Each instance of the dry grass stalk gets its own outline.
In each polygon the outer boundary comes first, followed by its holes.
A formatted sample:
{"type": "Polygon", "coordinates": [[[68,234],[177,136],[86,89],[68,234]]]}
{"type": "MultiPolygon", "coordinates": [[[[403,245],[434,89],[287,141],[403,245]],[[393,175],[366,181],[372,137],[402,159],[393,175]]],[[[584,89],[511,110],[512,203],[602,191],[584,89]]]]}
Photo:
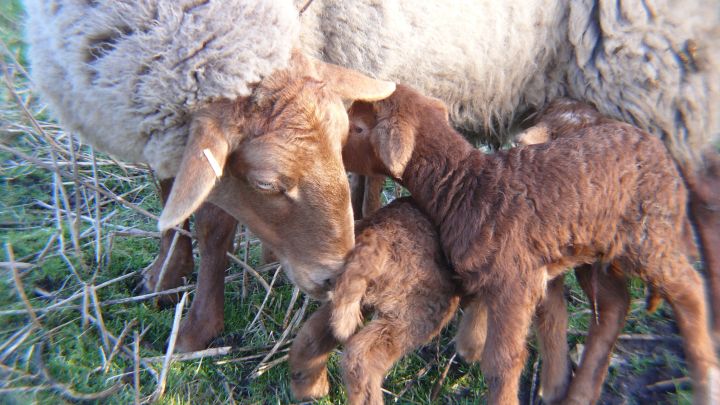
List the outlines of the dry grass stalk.
{"type": "Polygon", "coordinates": [[[175,250],[176,244],[179,238],[180,234],[175,232],[168,252],[162,264],[161,270],[155,285],[154,291],[152,292],[156,293],[160,291],[160,288],[169,264],[170,263],[170,259],[173,255],[175,250]]]}
{"type": "Polygon", "coordinates": [[[185,292],[180,301],[176,306],[172,329],[169,340],[166,354],[158,385],[152,397],[155,400],[159,399],[164,393],[166,386],[167,376],[169,371],[169,367],[172,361],[172,355],[174,350],[183,310],[189,293],[185,292]]]}
{"type": "Polygon", "coordinates": [[[126,323],[123,329],[117,339],[106,361],[105,365],[102,369],[103,373],[107,373],[114,358],[118,353],[126,337],[131,330],[133,328],[138,324],[137,319],[132,319],[130,322],[126,323]]]}
{"type": "Polygon", "coordinates": [[[246,331],[251,329],[259,319],[268,300],[272,290],[272,286],[274,285],[279,273],[281,269],[281,266],[277,266],[277,268],[274,274],[268,289],[264,298],[260,306],[257,311],[256,315],[246,328],[246,331]]]}
{"type": "Polygon", "coordinates": [[[433,386],[430,397],[432,402],[436,400],[442,388],[442,386],[447,376],[451,366],[453,363],[458,353],[453,353],[452,357],[448,361],[443,371],[438,379],[433,386]]]}
{"type": "Polygon", "coordinates": [[[27,297],[18,269],[14,265],[14,253],[11,245],[8,241],[5,246],[7,255],[12,272],[16,290],[20,299],[26,307],[27,313],[35,327],[39,329],[43,328],[34,310],[27,297]]]}
{"type": "MultiPolygon", "coordinates": [[[[305,295],[305,299],[301,308],[294,316],[292,321],[289,326],[285,328],[282,334],[274,346],[260,362],[253,372],[251,372],[251,378],[256,378],[260,376],[274,365],[279,363],[274,362],[266,363],[277,351],[283,344],[289,335],[302,321],[309,302],[309,297],[305,295]]],[[[287,359],[287,356],[283,356],[284,359],[287,359]]]]}
{"type": "MultiPolygon", "coordinates": [[[[247,264],[246,261],[241,260],[234,255],[228,252],[227,255],[232,261],[242,267],[244,272],[250,273],[260,284],[265,289],[267,293],[270,293],[271,287],[257,271],[247,264]]],[[[244,281],[246,276],[243,276],[244,281]]]]}

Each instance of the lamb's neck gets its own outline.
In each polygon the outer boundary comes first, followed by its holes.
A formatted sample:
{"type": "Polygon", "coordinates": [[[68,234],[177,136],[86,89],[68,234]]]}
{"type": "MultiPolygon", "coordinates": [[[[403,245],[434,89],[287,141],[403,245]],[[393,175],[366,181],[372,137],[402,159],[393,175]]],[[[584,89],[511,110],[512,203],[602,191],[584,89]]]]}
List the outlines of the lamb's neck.
{"type": "Polygon", "coordinates": [[[473,148],[460,134],[450,129],[441,133],[422,133],[418,131],[413,154],[403,174],[402,183],[409,190],[417,204],[421,207],[436,225],[442,227],[443,222],[449,221],[453,211],[454,202],[458,198],[463,198],[469,186],[477,187],[478,177],[471,174],[471,168],[477,168],[486,158],[483,153],[473,148]]]}

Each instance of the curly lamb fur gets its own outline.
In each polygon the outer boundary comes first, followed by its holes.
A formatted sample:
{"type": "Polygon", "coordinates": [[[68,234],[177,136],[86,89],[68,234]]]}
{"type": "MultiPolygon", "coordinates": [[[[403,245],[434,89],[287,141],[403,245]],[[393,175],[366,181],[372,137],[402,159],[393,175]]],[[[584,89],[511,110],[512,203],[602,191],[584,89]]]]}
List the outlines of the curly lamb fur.
{"type": "Polygon", "coordinates": [[[336,280],[331,303],[327,303],[311,316],[294,339],[289,358],[294,396],[299,399],[316,398],[327,394],[329,388],[326,373],[326,362],[330,353],[338,344],[337,338],[345,344],[342,362],[343,376],[350,404],[382,404],[382,382],[387,372],[400,357],[433,338],[452,317],[460,300],[452,275],[442,252],[437,233],[431,223],[410,198],[402,198],[392,202],[361,222],[357,228],[356,245],[347,256],[343,272],[336,280]],[[371,320],[357,332],[355,330],[361,322],[363,311],[366,315],[373,314],[371,320]]]}
{"type": "MultiPolygon", "coordinates": [[[[400,180],[438,229],[444,252],[462,282],[463,289],[474,301],[487,305],[487,336],[481,366],[490,390],[489,403],[517,403],[518,383],[526,355],[525,340],[533,313],[543,296],[549,281],[573,266],[601,262],[622,276],[637,276],[656,287],[672,306],[682,336],[698,403],[714,403],[719,399],[714,391],[720,375],[709,331],[702,281],[686,259],[682,237],[687,195],[683,181],[664,146],[655,138],[625,123],[613,122],[581,130],[577,135],[538,145],[487,155],[473,148],[449,126],[443,103],[400,85],[390,98],[372,104],[356,103],[351,110],[351,136],[346,147],[369,152],[345,159],[348,169],[365,174],[389,174],[400,180]],[[586,131],[603,131],[603,136],[583,136],[586,131]]],[[[466,334],[478,320],[466,315],[462,319],[458,335],[466,334]]],[[[461,355],[474,347],[457,346],[461,355]]]]}
{"type": "Polygon", "coordinates": [[[275,70],[286,67],[299,30],[298,13],[290,1],[218,0],[118,0],[101,2],[77,0],[26,0],[28,19],[26,27],[33,79],[65,127],[76,133],[86,142],[121,159],[133,162],[148,162],[161,178],[172,177],[177,171],[188,135],[191,110],[207,101],[220,98],[231,99],[251,94],[249,86],[275,70]]]}

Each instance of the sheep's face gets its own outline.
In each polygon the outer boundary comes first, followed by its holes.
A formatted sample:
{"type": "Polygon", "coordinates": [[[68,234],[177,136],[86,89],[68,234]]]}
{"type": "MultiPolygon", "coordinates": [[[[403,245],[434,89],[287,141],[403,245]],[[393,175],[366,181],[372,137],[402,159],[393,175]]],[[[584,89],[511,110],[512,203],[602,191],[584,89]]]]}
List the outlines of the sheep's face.
{"type": "Polygon", "coordinates": [[[303,290],[318,299],[325,299],[335,277],[341,269],[345,254],[354,246],[353,222],[348,181],[344,169],[341,152],[347,137],[348,121],[342,99],[377,99],[386,97],[395,89],[393,84],[368,78],[357,73],[334,67],[309,65],[303,58],[301,66],[312,74],[279,73],[265,80],[253,96],[242,100],[218,101],[195,113],[191,135],[178,176],[160,222],[161,229],[183,220],[207,198],[247,225],[280,259],[289,278],[303,290]]]}
{"type": "Polygon", "coordinates": [[[227,165],[230,175],[237,180],[233,186],[242,196],[244,210],[252,210],[252,215],[243,215],[244,221],[282,261],[286,275],[306,292],[319,299],[325,299],[328,289],[341,267],[345,255],[354,245],[353,221],[348,181],[341,158],[341,150],[347,135],[348,121],[341,99],[323,88],[321,84],[307,81],[303,88],[288,95],[293,100],[274,103],[270,117],[261,114],[255,122],[260,126],[257,136],[245,138],[230,156],[227,165]]]}

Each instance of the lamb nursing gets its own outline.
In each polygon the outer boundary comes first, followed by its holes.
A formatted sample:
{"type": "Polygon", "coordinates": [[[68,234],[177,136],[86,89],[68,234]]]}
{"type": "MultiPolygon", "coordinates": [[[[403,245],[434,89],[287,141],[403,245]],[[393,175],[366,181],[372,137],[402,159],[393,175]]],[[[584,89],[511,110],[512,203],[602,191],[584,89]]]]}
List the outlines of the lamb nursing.
{"type": "MultiPolygon", "coordinates": [[[[364,174],[386,174],[401,182],[438,229],[445,255],[460,278],[464,294],[472,297],[471,307],[487,309],[487,333],[481,366],[490,390],[489,403],[517,404],[518,385],[526,354],[525,341],[533,314],[544,295],[548,282],[564,272],[566,268],[599,262],[620,276],[636,276],[657,289],[672,307],[682,335],[697,402],[706,404],[718,399],[712,389],[720,384],[718,366],[709,332],[703,281],[686,260],[681,236],[687,199],[683,181],[665,147],[655,138],[627,124],[612,122],[578,131],[577,135],[548,143],[486,155],[475,149],[449,125],[444,104],[401,85],[391,97],[374,103],[355,103],[350,111],[351,129],[345,152],[343,158],[348,170],[364,174]],[[603,137],[584,137],[584,131],[604,131],[603,137]]],[[[472,336],[484,310],[468,311],[461,321],[457,350],[462,354],[477,353],[472,336]]]]}

